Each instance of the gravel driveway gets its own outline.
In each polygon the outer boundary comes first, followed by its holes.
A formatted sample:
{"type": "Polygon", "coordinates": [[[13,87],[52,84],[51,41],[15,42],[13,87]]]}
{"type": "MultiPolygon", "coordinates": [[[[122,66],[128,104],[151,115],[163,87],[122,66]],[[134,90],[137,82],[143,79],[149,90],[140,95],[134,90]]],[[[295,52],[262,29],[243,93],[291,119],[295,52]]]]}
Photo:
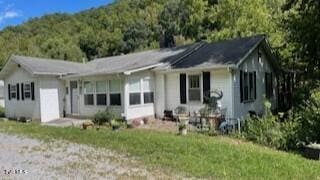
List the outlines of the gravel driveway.
{"type": "Polygon", "coordinates": [[[43,142],[33,139],[0,133],[0,179],[73,179],[181,179],[181,177],[173,177],[159,170],[149,170],[133,159],[105,149],[94,148],[89,146],[69,143],[63,141],[43,142]]]}

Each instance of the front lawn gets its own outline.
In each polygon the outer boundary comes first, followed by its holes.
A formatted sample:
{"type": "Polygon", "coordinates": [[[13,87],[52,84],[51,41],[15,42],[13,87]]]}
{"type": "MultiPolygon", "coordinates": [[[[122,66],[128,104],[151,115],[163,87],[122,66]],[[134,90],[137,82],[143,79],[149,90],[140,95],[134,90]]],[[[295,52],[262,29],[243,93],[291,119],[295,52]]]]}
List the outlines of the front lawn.
{"type": "Polygon", "coordinates": [[[188,176],[223,179],[320,179],[320,162],[308,160],[298,155],[278,151],[230,138],[224,137],[210,137],[202,135],[192,134],[185,137],[179,136],[172,134],[147,130],[131,129],[114,132],[103,129],[99,131],[93,130],[84,131],[77,128],[62,128],[42,126],[35,124],[23,124],[12,122],[0,122],[0,132],[20,134],[44,140],[61,139],[77,143],[92,145],[98,147],[111,149],[123,153],[128,153],[129,155],[137,158],[148,167],[157,168],[174,172],[181,173],[188,176]]]}

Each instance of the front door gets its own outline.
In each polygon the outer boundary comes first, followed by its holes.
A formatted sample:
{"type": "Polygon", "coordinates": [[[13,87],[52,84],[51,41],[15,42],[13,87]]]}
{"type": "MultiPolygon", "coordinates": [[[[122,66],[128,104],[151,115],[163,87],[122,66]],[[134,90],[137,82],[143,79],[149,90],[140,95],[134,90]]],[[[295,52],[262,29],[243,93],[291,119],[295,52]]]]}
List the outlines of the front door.
{"type": "Polygon", "coordinates": [[[78,86],[78,85],[77,81],[71,81],[70,84],[70,89],[71,105],[71,114],[78,114],[79,112],[78,96],[79,95],[78,86]]]}

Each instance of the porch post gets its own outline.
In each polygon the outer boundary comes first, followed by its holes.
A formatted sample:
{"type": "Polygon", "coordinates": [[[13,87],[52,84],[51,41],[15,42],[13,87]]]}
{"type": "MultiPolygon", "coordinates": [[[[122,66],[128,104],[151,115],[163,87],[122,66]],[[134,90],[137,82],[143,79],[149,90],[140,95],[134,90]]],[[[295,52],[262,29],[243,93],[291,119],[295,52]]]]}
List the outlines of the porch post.
{"type": "Polygon", "coordinates": [[[125,76],[124,81],[124,116],[126,120],[128,120],[127,116],[128,112],[129,102],[129,80],[128,76],[125,76]]]}
{"type": "Polygon", "coordinates": [[[158,73],[160,74],[155,74],[155,104],[155,110],[157,118],[161,118],[165,109],[166,103],[165,80],[165,76],[166,75],[158,73]]]}

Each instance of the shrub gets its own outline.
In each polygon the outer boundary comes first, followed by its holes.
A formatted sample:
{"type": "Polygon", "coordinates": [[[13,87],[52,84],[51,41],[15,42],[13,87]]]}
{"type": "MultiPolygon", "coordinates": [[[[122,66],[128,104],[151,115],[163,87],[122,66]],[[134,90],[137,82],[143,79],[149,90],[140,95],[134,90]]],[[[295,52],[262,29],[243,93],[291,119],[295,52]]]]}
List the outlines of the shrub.
{"type": "Polygon", "coordinates": [[[299,124],[299,128],[298,132],[299,140],[305,143],[305,144],[316,143],[320,143],[320,130],[319,132],[320,126],[320,89],[317,89],[312,91],[309,99],[305,100],[303,104],[297,109],[296,108],[296,112],[293,116],[292,119],[298,122],[299,124]]]}
{"type": "Polygon", "coordinates": [[[1,107],[0,105],[0,117],[5,117],[5,111],[4,107],[1,107]]]}
{"type": "Polygon", "coordinates": [[[279,149],[284,149],[286,150],[296,148],[298,143],[297,135],[298,123],[295,121],[291,121],[280,122],[277,116],[273,115],[270,110],[271,109],[271,105],[266,99],[264,103],[265,110],[265,114],[261,117],[248,117],[245,122],[243,128],[243,136],[247,139],[255,142],[260,144],[272,147],[279,149]]]}
{"type": "Polygon", "coordinates": [[[94,116],[94,123],[100,125],[102,125],[108,123],[110,124],[112,119],[116,118],[115,117],[115,116],[111,111],[107,110],[103,111],[98,111],[94,116]]]}
{"type": "Polygon", "coordinates": [[[243,134],[245,138],[254,142],[272,147],[280,148],[283,147],[283,143],[282,136],[281,127],[280,123],[276,121],[276,117],[272,115],[265,115],[260,118],[247,118],[247,119],[244,124],[243,134]]]}
{"type": "Polygon", "coordinates": [[[253,118],[248,118],[245,122],[243,128],[243,136],[249,140],[265,145],[277,148],[286,150],[299,148],[301,145],[313,143],[320,143],[320,89],[312,90],[308,99],[304,100],[302,104],[298,108],[294,108],[289,114],[288,118],[283,121],[285,122],[280,122],[277,116],[272,115],[270,112],[270,103],[265,103],[265,107],[266,113],[260,119],[259,117],[253,118]]]}

